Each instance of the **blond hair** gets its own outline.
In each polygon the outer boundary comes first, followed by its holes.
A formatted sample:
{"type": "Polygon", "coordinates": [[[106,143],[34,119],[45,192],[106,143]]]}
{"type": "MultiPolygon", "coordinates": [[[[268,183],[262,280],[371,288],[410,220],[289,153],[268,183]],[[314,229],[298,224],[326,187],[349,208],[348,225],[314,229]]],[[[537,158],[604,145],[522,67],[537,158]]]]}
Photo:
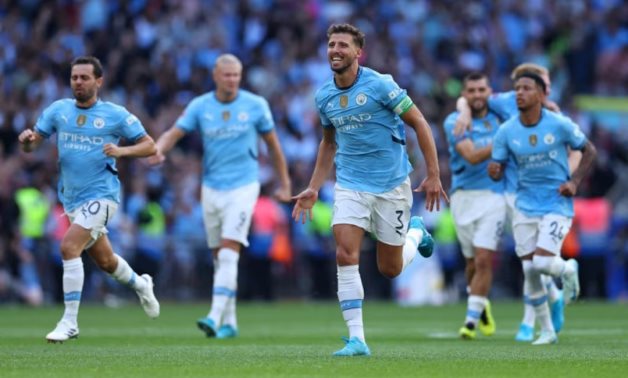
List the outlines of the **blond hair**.
{"type": "Polygon", "coordinates": [[[522,74],[525,73],[532,73],[538,75],[545,75],[549,77],[549,71],[546,67],[533,63],[522,63],[513,69],[510,78],[514,80],[522,74]]]}

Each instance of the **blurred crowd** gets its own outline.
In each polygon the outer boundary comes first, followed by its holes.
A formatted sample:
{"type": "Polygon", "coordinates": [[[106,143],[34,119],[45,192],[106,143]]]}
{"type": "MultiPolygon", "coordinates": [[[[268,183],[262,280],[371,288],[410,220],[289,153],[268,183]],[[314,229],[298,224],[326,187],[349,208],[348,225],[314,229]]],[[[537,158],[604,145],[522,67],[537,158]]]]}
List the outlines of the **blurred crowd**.
{"type": "MultiPolygon", "coordinates": [[[[305,187],[311,175],[321,133],[313,98],[316,89],[331,76],[326,57],[325,31],[332,22],[351,22],[367,34],[363,64],[392,76],[410,95],[428,119],[436,139],[444,184],[449,185],[448,153],[441,123],[454,108],[464,74],[476,70],[488,73],[495,91],[511,90],[510,70],[521,62],[535,62],[551,69],[553,99],[577,122],[600,151],[596,167],[580,191],[578,216],[567,252],[585,261],[582,265],[584,295],[617,298],[628,297],[628,150],[628,114],[626,110],[609,121],[576,107],[575,95],[605,96],[623,100],[628,96],[628,3],[621,0],[386,0],[379,1],[301,0],[20,0],[0,0],[0,302],[19,301],[35,305],[61,300],[59,242],[68,225],[56,196],[56,151],[53,143],[28,156],[18,150],[17,134],[34,125],[42,109],[58,98],[69,97],[69,62],[78,55],[95,55],[105,65],[105,86],[100,92],[103,99],[122,104],[139,117],[151,136],[156,138],[172,125],[190,99],[213,88],[210,71],[218,54],[231,51],[244,62],[243,87],[268,98],[288,162],[295,194],[305,187]]],[[[143,159],[118,161],[123,189],[123,203],[108,228],[115,251],[125,257],[138,272],[156,276],[159,297],[179,300],[210,298],[212,258],[206,246],[199,200],[202,145],[197,135],[186,136],[162,167],[149,167],[143,159]]],[[[290,204],[277,204],[269,196],[273,188],[272,170],[262,153],[262,193],[251,230],[251,245],[242,256],[239,297],[269,300],[278,297],[334,298],[335,294],[335,257],[330,229],[333,177],[322,191],[314,222],[303,226],[289,220],[290,204]]],[[[436,267],[443,272],[441,288],[456,292],[464,285],[462,257],[458,251],[449,212],[423,214],[438,242],[436,267]]],[[[496,257],[496,289],[505,296],[520,296],[520,269],[512,250],[512,242],[505,238],[504,253],[496,257]]],[[[374,273],[373,245],[364,243],[363,268],[367,295],[388,298],[394,293],[390,283],[374,273]]],[[[98,272],[87,274],[84,298],[104,298],[114,306],[120,298],[116,284],[98,272]]],[[[412,182],[417,186],[425,170],[416,140],[407,143],[414,167],[412,182]]],[[[415,195],[415,212],[423,213],[420,194],[415,195]]]]}

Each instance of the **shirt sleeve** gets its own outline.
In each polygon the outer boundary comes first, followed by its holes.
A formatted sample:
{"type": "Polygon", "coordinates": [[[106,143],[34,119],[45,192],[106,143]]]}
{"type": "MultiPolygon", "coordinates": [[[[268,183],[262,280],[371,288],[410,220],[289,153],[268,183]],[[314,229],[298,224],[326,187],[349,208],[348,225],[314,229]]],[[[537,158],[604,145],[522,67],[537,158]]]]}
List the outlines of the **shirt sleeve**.
{"type": "Polygon", "coordinates": [[[187,133],[194,131],[198,127],[197,110],[199,106],[199,102],[197,98],[188,104],[184,110],[175,123],[176,126],[182,130],[187,133]]]}
{"type": "Polygon", "coordinates": [[[579,126],[566,116],[562,116],[561,129],[565,137],[566,141],[573,150],[580,150],[586,145],[587,139],[583,132],[580,130],[579,126]]]}
{"type": "Polygon", "coordinates": [[[49,138],[53,133],[57,132],[57,127],[56,122],[58,115],[56,111],[56,103],[53,103],[42,112],[39,117],[34,127],[35,131],[40,134],[46,138],[49,138]]]}
{"type": "Polygon", "coordinates": [[[140,120],[136,116],[124,109],[123,112],[123,121],[122,121],[119,129],[120,131],[120,135],[126,139],[134,142],[143,137],[148,134],[147,133],[140,120]]]}
{"type": "Polygon", "coordinates": [[[400,115],[406,112],[414,104],[407,94],[407,91],[399,86],[390,75],[383,75],[382,79],[377,81],[377,87],[375,92],[381,97],[379,99],[384,107],[394,112],[395,114],[400,115]]]}
{"type": "Polygon", "coordinates": [[[493,138],[492,155],[492,159],[497,162],[501,163],[505,163],[508,159],[509,154],[509,150],[507,144],[507,137],[506,132],[504,127],[502,125],[493,138]]]}
{"type": "Polygon", "coordinates": [[[268,103],[265,99],[260,97],[260,103],[259,107],[261,112],[259,121],[256,124],[256,128],[259,133],[265,133],[269,132],[274,129],[275,126],[271,110],[268,103]]]}
{"type": "Polygon", "coordinates": [[[467,130],[461,135],[454,135],[453,131],[455,127],[455,121],[458,113],[454,113],[446,118],[444,125],[444,129],[447,140],[450,145],[455,147],[458,143],[471,137],[471,133],[467,130]]]}

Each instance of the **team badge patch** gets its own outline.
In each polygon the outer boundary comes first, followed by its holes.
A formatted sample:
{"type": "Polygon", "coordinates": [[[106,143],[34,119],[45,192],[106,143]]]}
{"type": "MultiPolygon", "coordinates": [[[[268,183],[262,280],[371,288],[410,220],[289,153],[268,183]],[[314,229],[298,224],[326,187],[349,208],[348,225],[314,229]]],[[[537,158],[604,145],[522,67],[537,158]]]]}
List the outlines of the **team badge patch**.
{"type": "Polygon", "coordinates": [[[249,117],[248,113],[244,112],[240,112],[237,117],[239,122],[244,122],[248,121],[249,117]]]}
{"type": "Polygon", "coordinates": [[[223,111],[222,114],[222,118],[224,121],[228,121],[231,117],[231,115],[229,111],[223,111]]]}
{"type": "Polygon", "coordinates": [[[340,102],[339,100],[340,105],[342,108],[346,108],[348,104],[348,97],[349,96],[344,95],[340,96],[340,102]]]}
{"type": "Polygon", "coordinates": [[[549,133],[545,135],[543,140],[545,144],[550,145],[554,143],[555,141],[555,137],[550,133],[549,133]]]}
{"type": "Polygon", "coordinates": [[[484,126],[485,127],[487,131],[491,131],[492,129],[492,125],[488,120],[484,120],[483,122],[484,126]]]}
{"type": "Polygon", "coordinates": [[[360,106],[364,105],[367,101],[367,97],[365,94],[361,93],[356,96],[356,104],[360,106]]]}
{"type": "Polygon", "coordinates": [[[100,129],[104,127],[105,126],[105,122],[104,119],[100,118],[96,118],[93,122],[93,126],[98,129],[100,129]]]}
{"type": "Polygon", "coordinates": [[[86,118],[88,118],[84,115],[82,114],[77,117],[77,121],[76,122],[78,127],[80,127],[84,126],[86,122],[86,118]]]}
{"type": "Polygon", "coordinates": [[[529,142],[531,146],[536,146],[538,140],[536,134],[533,134],[529,136],[529,142]]]}

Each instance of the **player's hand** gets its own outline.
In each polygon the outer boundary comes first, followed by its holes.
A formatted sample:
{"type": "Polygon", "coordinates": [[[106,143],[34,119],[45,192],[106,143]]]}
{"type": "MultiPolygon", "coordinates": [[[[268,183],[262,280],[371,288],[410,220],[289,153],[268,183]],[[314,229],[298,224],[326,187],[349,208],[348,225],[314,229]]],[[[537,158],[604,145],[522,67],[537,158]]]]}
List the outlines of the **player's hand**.
{"type": "Polygon", "coordinates": [[[154,166],[162,164],[165,160],[165,156],[158,148],[156,153],[146,158],[147,163],[151,166],[154,166]]]}
{"type": "Polygon", "coordinates": [[[559,189],[559,193],[563,196],[568,197],[572,197],[576,195],[577,191],[577,187],[575,183],[571,181],[568,181],[560,185],[559,189]]]}
{"type": "Polygon", "coordinates": [[[448,204],[449,200],[446,193],[443,188],[439,176],[427,176],[422,182],[419,187],[414,190],[416,192],[426,192],[426,204],[425,208],[429,211],[433,211],[434,207],[439,211],[440,207],[441,196],[448,204]]]}
{"type": "Polygon", "coordinates": [[[290,186],[289,185],[287,186],[280,186],[274,193],[274,198],[281,202],[287,203],[291,201],[292,199],[290,186]]]}
{"type": "Polygon", "coordinates": [[[455,121],[453,133],[456,136],[460,136],[464,134],[468,130],[470,131],[472,128],[471,115],[469,111],[460,112],[455,121]]]}
{"type": "Polygon", "coordinates": [[[103,146],[103,151],[105,155],[111,157],[118,158],[122,156],[122,152],[121,148],[117,145],[112,143],[108,143],[103,146]]]}
{"type": "Polygon", "coordinates": [[[30,144],[30,143],[34,142],[36,137],[34,131],[30,129],[26,129],[19,134],[18,139],[19,143],[26,145],[30,144]]]}
{"type": "Polygon", "coordinates": [[[503,169],[502,164],[495,162],[490,162],[488,166],[488,174],[491,179],[495,181],[497,181],[501,179],[503,175],[503,169]]]}
{"type": "Polygon", "coordinates": [[[300,221],[304,224],[308,219],[311,220],[313,219],[312,209],[318,198],[318,192],[311,188],[307,188],[303,192],[291,198],[296,201],[292,214],[293,219],[298,222],[300,221]]]}

